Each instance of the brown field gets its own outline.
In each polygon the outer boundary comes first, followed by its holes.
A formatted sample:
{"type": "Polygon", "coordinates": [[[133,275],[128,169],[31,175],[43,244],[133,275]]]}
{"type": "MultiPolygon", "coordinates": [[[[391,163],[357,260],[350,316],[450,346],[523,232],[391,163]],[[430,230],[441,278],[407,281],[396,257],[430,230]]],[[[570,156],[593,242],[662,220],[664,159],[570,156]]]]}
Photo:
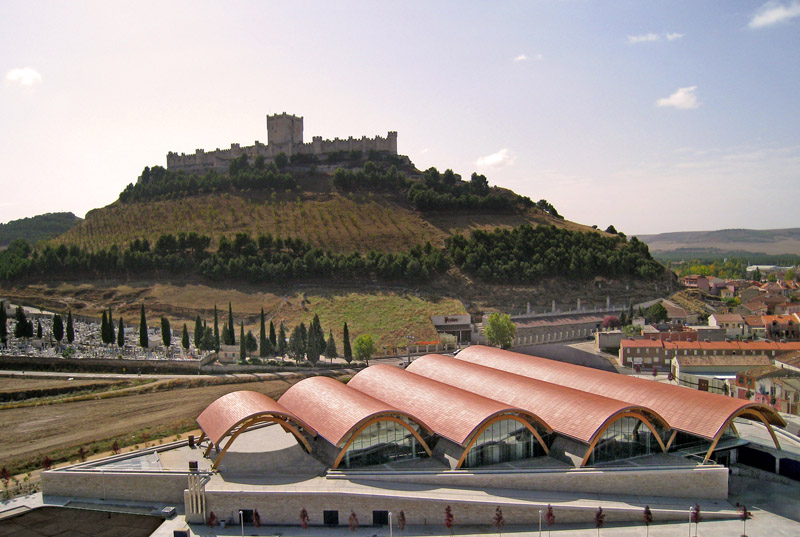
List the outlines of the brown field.
{"type": "Polygon", "coordinates": [[[71,388],[77,389],[82,387],[103,385],[106,386],[120,382],[109,380],[105,381],[101,380],[75,380],[71,381],[65,380],[33,379],[27,379],[7,377],[0,377],[0,393],[9,393],[22,392],[28,390],[48,389],[71,388]]]}
{"type": "Polygon", "coordinates": [[[87,401],[10,409],[0,411],[0,421],[3,425],[3,451],[0,460],[0,466],[12,466],[21,459],[40,458],[63,449],[89,445],[94,442],[149,428],[168,429],[188,420],[194,420],[205,407],[219,397],[227,393],[240,390],[252,390],[277,398],[299,378],[286,380],[273,380],[189,388],[87,401]]]}

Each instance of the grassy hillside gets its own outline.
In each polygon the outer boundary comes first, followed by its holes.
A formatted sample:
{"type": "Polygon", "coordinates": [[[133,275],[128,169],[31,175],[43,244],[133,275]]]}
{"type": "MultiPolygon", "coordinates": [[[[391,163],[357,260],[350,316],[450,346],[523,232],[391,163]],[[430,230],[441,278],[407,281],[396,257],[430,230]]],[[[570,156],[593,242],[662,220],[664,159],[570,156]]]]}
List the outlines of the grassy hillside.
{"type": "Polygon", "coordinates": [[[682,251],[689,257],[699,257],[699,254],[722,254],[726,256],[742,257],[749,253],[763,253],[772,255],[785,254],[800,254],[800,228],[787,228],[785,229],[757,230],[751,229],[731,229],[707,231],[676,232],[653,235],[643,235],[638,238],[647,244],[653,253],[660,252],[682,251]]]}
{"type": "Polygon", "coordinates": [[[11,221],[5,224],[0,224],[0,247],[6,246],[15,240],[22,239],[32,243],[51,238],[65,232],[82,220],[69,211],[60,213],[49,213],[11,221]]]}
{"type": "Polygon", "coordinates": [[[221,235],[232,235],[237,232],[247,232],[254,236],[268,232],[277,237],[303,238],[314,246],[339,252],[378,250],[383,251],[403,251],[429,240],[436,247],[443,246],[445,238],[455,233],[477,229],[512,228],[527,222],[549,224],[573,230],[595,231],[588,227],[552,217],[535,208],[516,214],[475,214],[468,211],[425,213],[415,210],[402,197],[370,193],[304,192],[290,194],[242,193],[209,194],[174,200],[145,201],[125,204],[117,202],[106,207],[88,212],[85,220],[51,242],[55,244],[77,245],[89,249],[106,248],[114,244],[125,244],[137,238],[148,238],[152,243],[161,234],[197,231],[211,236],[214,245],[221,235]]]}

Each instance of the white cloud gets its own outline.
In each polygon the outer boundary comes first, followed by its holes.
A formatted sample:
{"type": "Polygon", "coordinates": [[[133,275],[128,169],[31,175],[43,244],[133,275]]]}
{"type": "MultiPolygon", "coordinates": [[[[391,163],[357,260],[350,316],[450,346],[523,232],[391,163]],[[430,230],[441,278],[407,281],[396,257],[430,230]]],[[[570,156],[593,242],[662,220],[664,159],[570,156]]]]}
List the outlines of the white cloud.
{"type": "Polygon", "coordinates": [[[513,59],[513,62],[521,62],[526,61],[529,59],[528,58],[525,54],[521,54],[519,55],[513,59]]]}
{"type": "Polygon", "coordinates": [[[25,67],[23,68],[14,68],[7,72],[5,78],[7,83],[23,86],[31,86],[42,82],[42,78],[41,74],[31,67],[25,67]]]}
{"type": "Polygon", "coordinates": [[[631,45],[636,44],[643,43],[660,41],[665,38],[668,41],[674,41],[682,38],[685,34],[674,32],[670,32],[663,34],[657,34],[651,32],[651,33],[636,35],[627,35],[627,43],[631,45]]]}
{"type": "Polygon", "coordinates": [[[636,44],[646,42],[651,42],[658,41],[662,38],[657,34],[651,33],[633,36],[627,36],[627,40],[628,44],[636,44]]]}
{"type": "Polygon", "coordinates": [[[800,16],[800,2],[793,0],[789,3],[785,3],[776,1],[769,1],[762,5],[749,22],[749,28],[762,28],[785,22],[793,18],[800,16]]]}
{"type": "Polygon", "coordinates": [[[498,168],[513,165],[516,157],[506,148],[503,148],[496,152],[489,155],[483,156],[477,159],[475,165],[481,168],[498,168]]]}
{"type": "Polygon", "coordinates": [[[692,86],[690,87],[680,88],[668,97],[659,99],[655,102],[658,107],[672,107],[680,109],[691,109],[699,107],[700,105],[695,94],[696,86],[692,86]]]}

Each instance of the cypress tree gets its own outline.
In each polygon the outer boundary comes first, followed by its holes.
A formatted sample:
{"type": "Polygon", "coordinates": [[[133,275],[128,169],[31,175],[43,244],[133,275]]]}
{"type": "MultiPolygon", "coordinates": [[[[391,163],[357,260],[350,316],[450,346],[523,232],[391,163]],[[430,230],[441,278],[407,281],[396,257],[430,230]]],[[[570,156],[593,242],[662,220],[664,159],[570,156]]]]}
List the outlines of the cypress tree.
{"type": "Polygon", "coordinates": [[[220,335],[218,323],[218,313],[216,303],[214,306],[214,316],[213,335],[215,342],[215,349],[219,351],[220,339],[220,335]]]}
{"type": "Polygon", "coordinates": [[[204,335],[204,328],[201,319],[199,315],[197,315],[195,320],[194,337],[194,343],[196,348],[200,349],[203,339],[204,335]]]}
{"type": "Polygon", "coordinates": [[[329,330],[329,334],[328,339],[326,343],[325,354],[326,357],[331,360],[337,357],[338,353],[336,347],[332,332],[332,330],[329,330]]]}
{"type": "Polygon", "coordinates": [[[263,308],[261,308],[260,321],[259,348],[259,354],[261,358],[268,356],[268,350],[269,341],[266,332],[264,312],[263,308]]]}
{"type": "Polygon", "coordinates": [[[277,339],[277,351],[282,360],[287,351],[286,334],[284,323],[281,322],[277,339]]]}
{"type": "Polygon", "coordinates": [[[349,364],[353,359],[351,346],[350,342],[349,331],[347,323],[345,321],[343,329],[343,354],[344,358],[349,364]]]}
{"type": "Polygon", "coordinates": [[[140,323],[139,332],[139,342],[141,347],[147,349],[149,346],[148,329],[145,315],[145,311],[143,303],[141,305],[140,323]]]}
{"type": "Polygon", "coordinates": [[[171,332],[170,322],[166,316],[161,316],[161,323],[162,341],[166,349],[170,346],[171,342],[172,333],[171,332]]]}
{"type": "Polygon", "coordinates": [[[229,301],[229,317],[228,328],[229,326],[228,332],[229,340],[227,344],[230,345],[236,345],[235,332],[235,328],[233,318],[232,310],[232,306],[229,301]]]}
{"type": "Polygon", "coordinates": [[[275,349],[277,345],[277,338],[274,325],[272,319],[269,324],[269,339],[273,349],[275,349]]]}
{"type": "Polygon", "coordinates": [[[8,334],[7,321],[7,314],[5,308],[4,302],[0,300],[0,344],[5,345],[7,341],[8,334]]]}
{"type": "Polygon", "coordinates": [[[53,319],[53,325],[52,330],[53,336],[59,344],[62,340],[64,336],[64,328],[62,316],[56,313],[53,319]]]}
{"type": "Polygon", "coordinates": [[[101,340],[103,344],[109,344],[108,337],[108,322],[105,309],[102,314],[100,331],[101,335],[101,340]]]}
{"type": "Polygon", "coordinates": [[[108,340],[108,344],[113,345],[116,339],[113,317],[111,307],[109,307],[107,319],[108,340]]]}
{"type": "Polygon", "coordinates": [[[125,334],[123,320],[122,315],[119,319],[117,334],[117,344],[120,348],[124,347],[125,343],[125,334]]]}
{"type": "Polygon", "coordinates": [[[73,344],[75,337],[73,320],[71,310],[68,310],[66,330],[66,335],[68,343],[73,344]]]}
{"type": "Polygon", "coordinates": [[[187,350],[189,349],[190,345],[190,341],[187,326],[185,322],[183,325],[182,338],[181,343],[183,348],[187,350]]]}
{"type": "Polygon", "coordinates": [[[27,329],[27,319],[24,311],[21,306],[17,306],[15,313],[15,319],[16,323],[14,329],[14,338],[21,339],[26,337],[27,329]]]}
{"type": "Polygon", "coordinates": [[[37,323],[36,336],[38,339],[42,339],[42,329],[41,324],[39,320],[37,320],[37,323]]]}
{"type": "Polygon", "coordinates": [[[240,360],[245,362],[246,356],[246,344],[244,330],[242,321],[240,328],[240,360]]]}

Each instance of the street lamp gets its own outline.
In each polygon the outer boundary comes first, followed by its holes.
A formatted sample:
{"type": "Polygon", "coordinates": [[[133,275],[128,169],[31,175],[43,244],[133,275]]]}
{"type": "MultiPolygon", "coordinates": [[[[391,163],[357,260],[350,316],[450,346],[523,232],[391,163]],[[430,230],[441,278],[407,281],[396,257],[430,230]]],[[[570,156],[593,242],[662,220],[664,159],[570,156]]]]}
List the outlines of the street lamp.
{"type": "Polygon", "coordinates": [[[694,507],[692,506],[690,506],[689,511],[689,537],[691,537],[691,530],[692,516],[694,507]]]}
{"type": "Polygon", "coordinates": [[[390,531],[390,537],[392,537],[392,513],[391,510],[388,514],[389,527],[390,531]]]}
{"type": "Polygon", "coordinates": [[[539,537],[541,537],[542,533],[542,509],[538,510],[539,522],[539,537]]]}
{"type": "Polygon", "coordinates": [[[244,526],[243,511],[241,510],[239,510],[239,514],[241,526],[241,533],[242,537],[244,537],[244,526]]]}

